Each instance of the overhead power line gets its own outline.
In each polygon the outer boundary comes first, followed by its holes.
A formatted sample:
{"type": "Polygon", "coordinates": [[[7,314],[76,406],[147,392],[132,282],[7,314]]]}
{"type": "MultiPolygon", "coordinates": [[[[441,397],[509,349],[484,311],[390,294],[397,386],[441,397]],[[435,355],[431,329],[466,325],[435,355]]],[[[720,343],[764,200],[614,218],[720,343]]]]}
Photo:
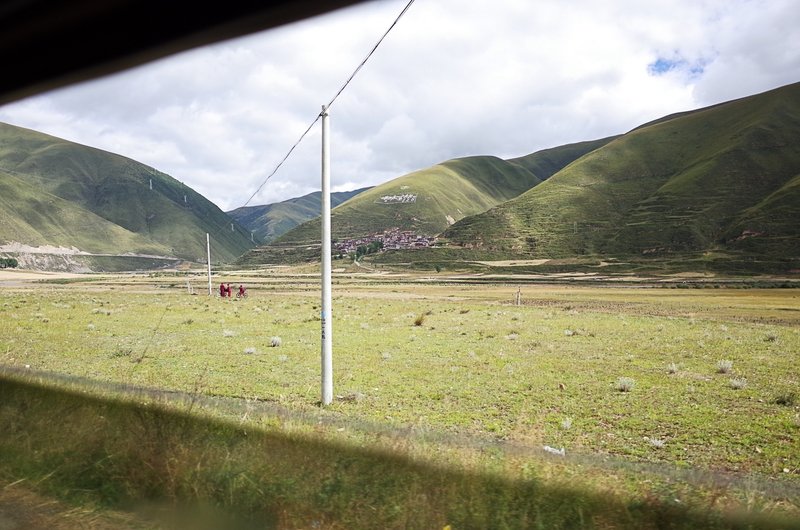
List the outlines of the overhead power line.
{"type": "Polygon", "coordinates": [[[373,47],[336,94],[327,105],[328,110],[332,106],[335,101],[370,58],[389,33],[414,2],[414,0],[410,0],[394,21],[373,47]]]}
{"type": "MultiPolygon", "coordinates": [[[[336,93],[325,108],[329,109],[373,54],[402,17],[416,0],[409,0],[409,1],[393,22],[368,53],[336,93]]],[[[261,190],[270,178],[276,174],[292,153],[314,126],[321,119],[321,113],[319,113],[288,151],[269,175],[264,180],[255,191],[241,207],[246,207],[261,190]]]]}

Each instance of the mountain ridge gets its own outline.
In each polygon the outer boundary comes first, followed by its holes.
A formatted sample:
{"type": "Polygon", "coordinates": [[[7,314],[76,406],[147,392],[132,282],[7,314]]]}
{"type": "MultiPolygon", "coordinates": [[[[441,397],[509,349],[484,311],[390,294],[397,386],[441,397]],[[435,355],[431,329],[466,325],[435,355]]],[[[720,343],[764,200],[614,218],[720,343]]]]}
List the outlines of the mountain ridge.
{"type": "MultiPolygon", "coordinates": [[[[246,228],[252,231],[261,243],[268,243],[279,237],[292,228],[304,222],[320,215],[321,205],[321,191],[316,191],[300,197],[290,199],[276,203],[255,206],[239,207],[226,213],[246,228]]],[[[367,190],[372,187],[365,187],[354,190],[342,192],[330,192],[330,199],[332,208],[367,190]]]]}
{"type": "MultiPolygon", "coordinates": [[[[590,150],[609,141],[610,138],[577,143],[543,150],[520,157],[505,160],[492,155],[479,155],[448,160],[432,166],[411,172],[374,187],[332,210],[332,232],[335,239],[359,237],[389,229],[409,230],[425,236],[436,235],[458,220],[491,207],[520,194],[548,178],[554,171],[590,150]],[[404,195],[409,198],[408,202],[401,202],[404,195]]],[[[311,220],[289,231],[274,242],[281,245],[319,241],[319,220],[311,220]]]]}
{"type": "MultiPolygon", "coordinates": [[[[482,256],[499,255],[538,259],[644,256],[669,260],[678,255],[735,256],[741,261],[782,260],[795,270],[800,253],[800,235],[796,220],[800,217],[800,82],[765,92],[652,120],[621,135],[564,145],[505,160],[488,154],[453,159],[405,174],[373,187],[332,195],[332,227],[334,240],[371,236],[391,229],[427,236],[440,236],[441,243],[465,259],[462,251],[479,250],[482,256]]],[[[319,244],[319,192],[278,203],[225,212],[171,176],[126,157],[0,122],[0,249],[11,243],[74,248],[100,256],[113,254],[205,261],[205,233],[210,233],[216,260],[251,265],[271,262],[270,249],[304,248],[303,259],[314,259],[313,247],[319,244]],[[275,241],[252,252],[252,238],[257,230],[275,241]],[[271,223],[299,223],[305,216],[314,217],[277,236],[271,223]]]]}
{"type": "Polygon", "coordinates": [[[455,246],[511,251],[537,258],[557,258],[588,255],[650,255],[717,250],[763,252],[795,257],[800,255],[800,233],[785,220],[799,212],[788,204],[799,197],[796,177],[800,171],[800,82],[767,92],[684,113],[678,113],[642,125],[571,164],[539,186],[484,213],[455,224],[442,235],[455,246]],[[778,223],[765,207],[779,203],[790,210],[778,223]],[[744,219],[760,219],[762,224],[747,224],[744,219]],[[746,230],[752,236],[739,239],[746,230]]]}
{"type": "Polygon", "coordinates": [[[234,222],[215,205],[187,186],[166,174],[127,157],[13,125],[0,123],[0,158],[5,214],[0,222],[0,242],[36,243],[79,248],[96,253],[163,255],[178,260],[205,261],[206,249],[205,233],[210,233],[215,259],[229,262],[251,247],[249,232],[234,222]],[[56,204],[61,215],[54,217],[51,208],[56,204]]]}

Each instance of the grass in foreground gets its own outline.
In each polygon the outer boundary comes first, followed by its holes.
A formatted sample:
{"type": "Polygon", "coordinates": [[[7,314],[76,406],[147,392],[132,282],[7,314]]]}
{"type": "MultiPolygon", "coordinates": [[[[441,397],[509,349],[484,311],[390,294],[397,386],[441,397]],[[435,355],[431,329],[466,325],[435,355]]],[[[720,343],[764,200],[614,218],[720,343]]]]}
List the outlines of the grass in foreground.
{"type": "MultiPolygon", "coordinates": [[[[443,430],[459,436],[483,436],[524,447],[564,449],[568,455],[612,455],[628,461],[663,464],[681,469],[731,473],[745,481],[758,477],[790,485],[785,494],[729,493],[713,502],[796,510],[800,423],[797,404],[789,398],[798,378],[796,362],[800,339],[796,328],[744,320],[749,307],[758,316],[762,297],[779,297],[767,305],[797,311],[799,302],[792,291],[693,292],[688,312],[677,291],[669,291],[668,303],[651,316],[637,314],[643,305],[659,301],[653,290],[572,290],[526,293],[527,306],[513,306],[510,287],[424,289],[399,285],[379,289],[352,283],[334,289],[334,365],[337,400],[328,412],[349,422],[443,430]],[[698,310],[722,300],[736,312],[698,310]],[[626,393],[617,388],[621,377],[635,382],[626,393]],[[730,373],[717,373],[720,360],[732,361],[730,373]],[[616,312],[600,310],[613,297],[616,312]],[[746,386],[735,388],[732,379],[746,379],[746,386]]],[[[80,286],[11,293],[0,307],[0,362],[138,385],[275,402],[298,411],[317,410],[319,379],[319,310],[316,294],[251,288],[248,300],[240,301],[194,296],[141,284],[135,289],[116,290],[106,287],[88,293],[80,286]],[[274,337],[280,337],[280,346],[270,346],[274,337]]],[[[623,481],[632,492],[652,490],[630,476],[623,481]]]]}
{"type": "Polygon", "coordinates": [[[125,398],[98,397],[98,389],[46,387],[20,376],[0,375],[0,419],[6,427],[0,434],[0,480],[8,491],[23,485],[76,504],[84,511],[104,517],[108,508],[125,510],[130,516],[116,528],[322,528],[624,528],[735,528],[739,527],[786,528],[791,522],[776,505],[752,505],[745,511],[725,498],[725,486],[706,491],[647,471],[569,464],[516,454],[499,446],[459,447],[444,442],[433,443],[418,435],[351,434],[294,420],[254,427],[254,420],[214,418],[219,409],[203,409],[204,400],[188,396],[181,398],[122,392],[125,398]]]}

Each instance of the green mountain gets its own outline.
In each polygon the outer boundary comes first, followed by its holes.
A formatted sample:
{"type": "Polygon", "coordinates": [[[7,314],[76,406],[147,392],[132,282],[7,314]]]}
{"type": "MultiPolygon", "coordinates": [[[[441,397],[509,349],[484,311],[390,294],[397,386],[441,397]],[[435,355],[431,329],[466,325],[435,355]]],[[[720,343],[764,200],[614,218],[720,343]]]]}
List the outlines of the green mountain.
{"type": "MultiPolygon", "coordinates": [[[[608,138],[540,151],[523,157],[505,160],[492,156],[475,156],[450,160],[397,178],[366,191],[332,210],[332,233],[334,239],[354,238],[382,232],[387,229],[396,228],[430,236],[439,234],[458,220],[479,213],[519,195],[548,178],[556,171],[587,152],[592,151],[612,139],[608,138]]],[[[280,245],[302,244],[320,241],[320,220],[315,218],[291,230],[274,242],[280,245]]]]}
{"type": "Polygon", "coordinates": [[[619,136],[613,136],[596,140],[579,142],[541,150],[521,157],[509,159],[508,162],[522,166],[536,175],[542,180],[546,180],[565,167],[582,156],[607,144],[619,136]]]}
{"type": "MultiPolygon", "coordinates": [[[[317,191],[298,198],[293,198],[282,202],[259,206],[243,207],[227,212],[232,218],[247,229],[253,232],[255,238],[264,243],[269,243],[296,226],[301,224],[320,215],[321,205],[321,192],[317,191]]],[[[331,206],[332,208],[371,188],[367,187],[352,191],[342,192],[330,192],[331,206]]]]}
{"type": "Polygon", "coordinates": [[[211,236],[213,260],[230,261],[244,253],[251,245],[249,231],[234,222],[214,204],[170,176],[128,158],[8,124],[0,124],[0,245],[14,242],[32,246],[73,247],[92,254],[143,254],[205,262],[207,232],[211,236]]]}
{"type": "Polygon", "coordinates": [[[2,213],[0,224],[4,242],[18,242],[37,247],[47,245],[62,247],[74,247],[93,253],[110,253],[119,248],[128,248],[137,253],[145,254],[168,255],[167,248],[140,235],[125,229],[64,199],[42,191],[36,186],[11,174],[0,171],[0,209],[2,213]]]}
{"type": "Polygon", "coordinates": [[[537,258],[557,258],[587,255],[667,256],[682,253],[718,252],[748,255],[749,259],[800,257],[800,134],[800,82],[779,89],[698,110],[674,115],[641,126],[577,160],[531,190],[484,213],[460,221],[443,234],[454,246],[510,251],[537,258]]]}

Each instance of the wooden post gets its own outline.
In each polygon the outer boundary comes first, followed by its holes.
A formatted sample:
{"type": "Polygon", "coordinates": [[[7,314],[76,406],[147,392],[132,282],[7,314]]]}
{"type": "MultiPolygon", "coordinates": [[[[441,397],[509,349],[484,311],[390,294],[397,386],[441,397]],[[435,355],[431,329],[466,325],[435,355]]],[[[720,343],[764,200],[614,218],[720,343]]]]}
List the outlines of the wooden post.
{"type": "Polygon", "coordinates": [[[212,297],[212,290],[211,271],[210,248],[210,237],[208,232],[207,235],[207,261],[208,283],[208,295],[212,297]]]}

